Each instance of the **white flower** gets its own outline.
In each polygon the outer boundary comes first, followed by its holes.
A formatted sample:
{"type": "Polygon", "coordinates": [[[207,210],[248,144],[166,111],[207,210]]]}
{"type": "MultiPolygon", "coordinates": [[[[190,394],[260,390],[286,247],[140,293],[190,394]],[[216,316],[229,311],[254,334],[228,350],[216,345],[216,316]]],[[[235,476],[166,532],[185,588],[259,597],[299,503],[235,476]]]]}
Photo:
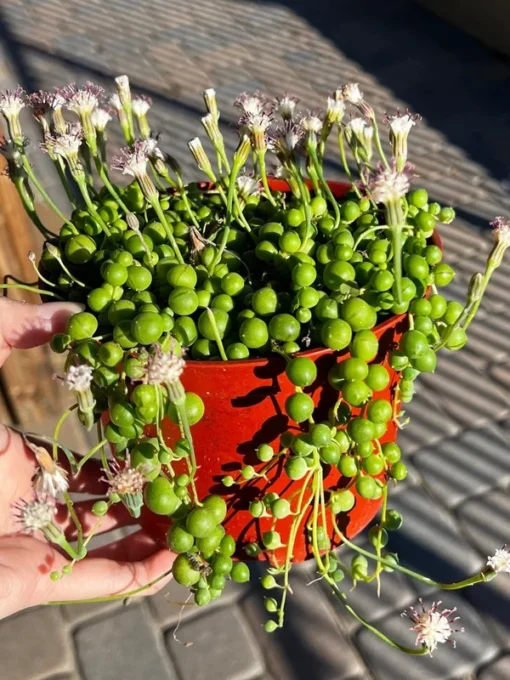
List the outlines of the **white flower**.
{"type": "Polygon", "coordinates": [[[363,93],[359,89],[358,83],[350,83],[345,85],[341,89],[341,93],[344,99],[350,103],[356,105],[363,103],[363,93]]]}
{"type": "Polygon", "coordinates": [[[301,124],[290,121],[284,121],[283,125],[278,126],[275,131],[271,133],[271,142],[276,152],[292,152],[302,146],[305,134],[305,132],[301,124]]]}
{"type": "Polygon", "coordinates": [[[112,477],[106,480],[109,486],[108,494],[131,495],[135,496],[141,492],[146,481],[142,467],[132,468],[128,457],[124,466],[121,466],[117,460],[110,462],[108,472],[112,473],[112,477]]]}
{"type": "Polygon", "coordinates": [[[506,247],[510,247],[510,220],[505,220],[505,217],[498,216],[489,224],[493,229],[493,235],[494,239],[497,244],[502,244],[506,247]]]}
{"type": "Polygon", "coordinates": [[[150,155],[155,152],[155,148],[156,140],[151,140],[138,140],[134,142],[133,149],[125,147],[121,150],[120,155],[114,158],[111,165],[112,169],[118,170],[125,174],[139,178],[146,175],[147,169],[147,165],[150,155]]]}
{"type": "Polygon", "coordinates": [[[419,119],[419,117],[412,116],[408,113],[402,115],[398,112],[395,116],[387,117],[387,121],[393,134],[397,135],[402,134],[407,136],[412,128],[416,123],[419,119]]]}
{"type": "Polygon", "coordinates": [[[35,499],[29,502],[22,500],[14,506],[16,511],[15,516],[16,520],[21,526],[22,533],[31,534],[36,531],[45,529],[49,525],[53,524],[53,518],[56,510],[55,506],[46,500],[39,499],[35,499]]]}
{"type": "Polygon", "coordinates": [[[274,109],[278,112],[282,119],[287,120],[291,120],[293,119],[296,107],[299,100],[295,96],[290,96],[286,94],[282,97],[275,99],[274,109]]]}
{"type": "Polygon", "coordinates": [[[488,557],[487,562],[487,566],[493,571],[497,573],[503,572],[506,573],[510,573],[510,552],[505,545],[503,548],[496,550],[493,556],[488,557]]]}
{"type": "Polygon", "coordinates": [[[66,108],[74,112],[79,115],[90,115],[98,105],[100,98],[104,93],[104,89],[87,80],[82,88],[77,88],[74,82],[62,89],[59,93],[64,97],[66,108]]]}
{"type": "Polygon", "coordinates": [[[401,173],[393,167],[386,170],[380,163],[377,171],[371,173],[368,178],[368,190],[373,200],[377,203],[387,204],[400,199],[409,191],[413,167],[408,163],[401,173]]]}
{"type": "Polygon", "coordinates": [[[237,177],[236,183],[240,196],[245,200],[249,197],[258,195],[261,191],[260,185],[258,181],[251,177],[246,175],[242,175],[237,177]]]}
{"type": "Polygon", "coordinates": [[[26,93],[24,89],[19,85],[15,90],[11,90],[7,89],[0,92],[0,112],[7,117],[18,116],[21,110],[25,107],[26,93]]]}
{"type": "Polygon", "coordinates": [[[45,151],[50,151],[65,158],[77,157],[82,142],[83,132],[80,123],[67,123],[65,134],[58,134],[53,136],[49,134],[45,136],[45,140],[41,145],[41,149],[45,151]]]}
{"type": "MultiPolygon", "coordinates": [[[[453,632],[464,632],[464,628],[456,629],[451,626],[460,618],[451,616],[456,612],[456,608],[439,611],[440,601],[433,603],[430,609],[426,610],[420,598],[421,612],[413,607],[409,607],[409,612],[403,612],[402,616],[408,616],[415,624],[409,629],[417,633],[416,646],[420,645],[424,646],[430,655],[435,651],[438,645],[449,641],[453,632]]],[[[455,641],[451,642],[455,647],[455,641]]]]}
{"type": "Polygon", "coordinates": [[[255,92],[252,96],[245,92],[238,96],[234,103],[234,105],[242,110],[243,114],[250,116],[254,116],[268,112],[269,104],[265,96],[259,92],[255,92]]]}
{"type": "Polygon", "coordinates": [[[107,109],[101,108],[96,108],[91,115],[91,121],[96,130],[103,132],[108,124],[112,118],[111,114],[107,109]]]}
{"type": "Polygon", "coordinates": [[[122,106],[119,95],[117,93],[113,93],[115,94],[112,94],[109,100],[109,103],[117,112],[122,110],[122,106]]]}
{"type": "Polygon", "coordinates": [[[332,123],[338,122],[342,119],[345,112],[345,106],[344,101],[340,98],[332,97],[328,97],[327,102],[327,107],[326,116],[329,122],[332,123]]]}
{"type": "Polygon", "coordinates": [[[76,392],[84,392],[89,390],[92,380],[93,370],[91,366],[84,364],[77,366],[70,366],[64,378],[64,382],[69,389],[76,392]]]}
{"type": "Polygon", "coordinates": [[[212,88],[208,88],[202,92],[205,104],[208,112],[213,115],[214,118],[218,119],[219,115],[216,97],[216,91],[212,88]]]}
{"type": "Polygon", "coordinates": [[[255,114],[247,114],[242,120],[242,124],[246,126],[251,133],[264,133],[268,129],[271,124],[272,120],[270,115],[266,113],[259,113],[255,114]]]}
{"type": "Polygon", "coordinates": [[[141,95],[134,97],[132,104],[132,108],[133,112],[136,117],[141,117],[146,115],[150,108],[153,101],[148,97],[141,95]]]}
{"type": "Polygon", "coordinates": [[[68,490],[68,485],[67,472],[56,462],[45,448],[37,445],[25,438],[25,442],[28,447],[34,454],[39,465],[39,469],[35,476],[34,487],[39,498],[61,499],[62,495],[68,490]]]}
{"type": "Polygon", "coordinates": [[[301,117],[300,124],[303,129],[308,132],[312,132],[318,134],[321,132],[323,126],[323,122],[319,116],[311,114],[301,117]]]}
{"type": "Polygon", "coordinates": [[[353,134],[359,139],[363,139],[363,136],[367,127],[371,127],[367,122],[365,118],[361,117],[356,117],[349,120],[346,125],[346,134],[349,140],[349,135],[353,134]]]}
{"type": "Polygon", "coordinates": [[[188,142],[188,146],[192,154],[195,161],[200,169],[205,170],[212,170],[211,165],[204,148],[200,138],[196,137],[188,142]]]}
{"type": "Polygon", "coordinates": [[[178,381],[185,368],[185,363],[184,359],[173,352],[163,352],[159,346],[155,346],[154,353],[149,358],[147,363],[145,376],[147,384],[161,384],[168,383],[172,384],[178,381]]]}

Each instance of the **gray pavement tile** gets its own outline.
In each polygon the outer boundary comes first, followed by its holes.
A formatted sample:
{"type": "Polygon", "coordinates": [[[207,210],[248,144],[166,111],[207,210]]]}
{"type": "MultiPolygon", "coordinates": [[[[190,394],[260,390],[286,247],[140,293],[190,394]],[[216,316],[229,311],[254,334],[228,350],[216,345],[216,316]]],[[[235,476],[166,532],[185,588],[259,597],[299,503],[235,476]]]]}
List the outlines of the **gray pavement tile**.
{"type": "Polygon", "coordinates": [[[342,606],[334,600],[332,595],[325,593],[318,583],[307,585],[311,580],[310,575],[302,573],[291,578],[293,594],[288,596],[284,628],[268,636],[262,627],[265,621],[272,616],[264,610],[263,595],[279,598],[279,591],[264,591],[256,589],[241,601],[241,606],[252,629],[253,634],[264,654],[268,670],[278,680],[346,680],[364,671],[364,666],[342,631],[342,623],[334,611],[342,606]]]}
{"type": "MultiPolygon", "coordinates": [[[[484,557],[494,554],[495,550],[508,541],[510,534],[510,499],[508,492],[500,490],[490,491],[467,501],[458,509],[457,514],[462,530],[469,540],[484,557]]],[[[479,585],[468,589],[464,592],[466,596],[486,620],[498,640],[506,649],[510,649],[510,574],[500,574],[488,584],[479,585]]]]}
{"type": "Polygon", "coordinates": [[[437,406],[451,416],[461,425],[468,428],[482,427],[495,420],[501,419],[507,415],[510,405],[509,394],[494,383],[483,369],[478,359],[461,352],[451,353],[445,350],[443,355],[449,355],[444,362],[440,355],[437,369],[435,374],[423,374],[419,377],[425,385],[437,394],[437,406]]]}
{"type": "MultiPolygon", "coordinates": [[[[362,629],[356,637],[356,641],[373,675],[376,680],[448,680],[466,678],[479,666],[496,656],[498,649],[476,611],[461,598],[453,593],[436,593],[423,602],[429,607],[433,600],[441,600],[444,608],[457,607],[460,618],[458,625],[465,627],[465,632],[453,635],[457,647],[445,643],[438,648],[432,657],[406,655],[386,644],[366,629],[362,629]]],[[[411,623],[406,617],[402,617],[399,611],[379,622],[379,628],[387,635],[405,646],[414,647],[416,634],[409,630],[411,623]]],[[[419,601],[414,606],[419,607],[419,601]]]]}
{"type": "Polygon", "coordinates": [[[446,439],[433,447],[426,447],[413,456],[413,462],[434,496],[438,497],[446,507],[454,507],[470,496],[483,493],[494,487],[505,487],[510,480],[510,459],[508,442],[497,427],[493,426],[488,428],[466,430],[461,436],[454,439],[446,439]]]}
{"type": "Polygon", "coordinates": [[[72,650],[66,628],[62,623],[62,619],[58,609],[49,607],[29,610],[0,621],[0,658],[2,662],[1,676],[7,680],[29,680],[53,674],[69,672],[74,669],[72,650]]]}
{"type": "MultiPolygon", "coordinates": [[[[399,531],[390,533],[387,550],[398,553],[401,565],[435,580],[443,582],[455,582],[479,571],[484,562],[462,536],[452,516],[448,513],[427,493],[423,489],[412,487],[395,496],[389,505],[399,511],[403,516],[403,526],[399,531]]],[[[430,590],[429,586],[412,579],[412,587],[422,595],[430,590]]]]}
{"type": "Polygon", "coordinates": [[[492,378],[506,390],[510,392],[510,361],[493,365],[489,368],[489,372],[492,378]]]}
{"type": "Polygon", "coordinates": [[[477,318],[470,326],[468,332],[469,340],[465,350],[478,358],[483,359],[489,362],[502,362],[507,359],[510,352],[510,317],[499,314],[483,314],[484,318],[477,318]]]}
{"type": "Polygon", "coordinates": [[[477,680],[508,680],[510,677],[510,654],[501,658],[484,668],[477,676],[477,680]]]}
{"type": "Polygon", "coordinates": [[[74,634],[75,645],[79,666],[84,680],[118,680],[122,677],[126,680],[138,680],[147,676],[154,680],[177,680],[177,675],[164,651],[156,633],[141,606],[123,608],[120,612],[81,626],[74,634]]]}
{"type": "Polygon", "coordinates": [[[182,624],[177,632],[177,637],[182,643],[177,642],[173,637],[174,629],[168,630],[165,637],[168,651],[175,663],[182,680],[209,680],[214,677],[224,680],[255,680],[264,670],[264,665],[250,628],[241,611],[236,605],[210,610],[204,609],[201,615],[182,624]]]}

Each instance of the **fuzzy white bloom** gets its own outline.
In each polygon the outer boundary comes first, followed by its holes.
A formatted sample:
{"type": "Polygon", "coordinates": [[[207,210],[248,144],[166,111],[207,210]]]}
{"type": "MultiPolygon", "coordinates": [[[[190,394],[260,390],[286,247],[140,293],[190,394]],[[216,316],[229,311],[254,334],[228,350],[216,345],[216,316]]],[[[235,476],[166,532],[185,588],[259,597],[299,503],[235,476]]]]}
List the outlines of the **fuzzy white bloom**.
{"type": "Polygon", "coordinates": [[[12,116],[18,116],[21,110],[25,107],[26,93],[24,89],[19,85],[15,90],[6,90],[0,91],[0,113],[1,113],[8,118],[12,116]]]}
{"type": "Polygon", "coordinates": [[[234,105],[242,110],[243,114],[250,116],[255,116],[263,113],[267,113],[268,107],[268,102],[265,96],[258,92],[255,92],[252,96],[245,92],[238,96],[234,103],[234,105]]]}
{"type": "Polygon", "coordinates": [[[161,384],[168,383],[172,384],[178,381],[185,368],[185,363],[184,359],[173,352],[163,352],[159,346],[155,347],[154,354],[150,356],[147,363],[145,376],[147,384],[161,384]]]}
{"type": "Polygon", "coordinates": [[[25,438],[25,443],[35,455],[39,468],[35,476],[34,483],[34,487],[39,498],[48,498],[57,500],[61,499],[63,494],[68,491],[68,480],[67,473],[53,458],[45,448],[37,445],[25,438]]]}
{"type": "Polygon", "coordinates": [[[345,105],[343,100],[339,98],[328,97],[327,101],[327,105],[326,116],[330,123],[340,122],[345,112],[345,105]]]}
{"type": "Polygon", "coordinates": [[[271,133],[271,143],[276,153],[279,151],[285,152],[289,151],[292,152],[302,146],[305,134],[305,131],[299,122],[285,121],[271,133]]]}
{"type": "Polygon", "coordinates": [[[255,133],[264,133],[268,129],[271,124],[272,120],[269,114],[263,113],[259,113],[255,114],[250,114],[246,116],[243,120],[243,124],[247,127],[250,132],[255,133]]]}
{"type": "Polygon", "coordinates": [[[358,83],[350,83],[345,85],[341,89],[341,93],[344,99],[350,103],[356,105],[363,103],[363,93],[360,91],[358,83]]]}
{"type": "Polygon", "coordinates": [[[394,167],[386,169],[380,163],[377,170],[369,175],[368,188],[370,195],[375,202],[385,204],[401,199],[409,190],[413,167],[409,164],[406,165],[402,172],[397,171],[394,167]]]}
{"type": "Polygon", "coordinates": [[[104,92],[103,88],[89,81],[81,88],[77,88],[74,83],[62,89],[59,93],[64,97],[66,108],[79,115],[90,115],[98,105],[100,98],[104,92]]]}
{"type": "Polygon", "coordinates": [[[502,244],[506,247],[510,247],[510,220],[505,220],[505,218],[501,216],[497,216],[490,224],[493,229],[493,235],[494,239],[497,244],[502,244]]]}
{"type": "Polygon", "coordinates": [[[364,133],[366,128],[370,127],[367,122],[365,118],[361,117],[356,117],[349,120],[346,125],[346,132],[348,136],[351,133],[355,135],[358,138],[363,138],[364,133]]]}
{"type": "Polygon", "coordinates": [[[104,131],[108,123],[111,121],[112,117],[110,113],[107,109],[100,108],[96,108],[91,115],[91,121],[96,130],[102,132],[104,131]]]}
{"type": "Polygon", "coordinates": [[[118,112],[118,111],[122,110],[122,106],[119,95],[117,93],[113,93],[115,94],[112,94],[109,100],[109,104],[118,112]]]}
{"type": "MultiPolygon", "coordinates": [[[[460,618],[451,616],[456,612],[456,608],[439,611],[441,601],[432,604],[431,608],[426,610],[420,598],[421,612],[414,607],[410,607],[408,612],[403,612],[402,616],[408,616],[413,622],[414,625],[409,629],[417,633],[416,646],[423,645],[430,655],[435,651],[438,645],[450,641],[451,635],[455,632],[464,632],[464,628],[456,629],[451,626],[460,618]]],[[[451,641],[454,647],[456,641],[451,641]]]]}
{"type": "Polygon", "coordinates": [[[503,548],[496,550],[493,556],[488,557],[487,562],[487,566],[492,570],[497,573],[510,573],[510,552],[505,545],[503,548]]]}
{"type": "Polygon", "coordinates": [[[312,132],[318,134],[321,132],[323,126],[323,122],[319,116],[310,114],[301,118],[300,124],[303,129],[308,132],[312,132]]]}
{"type": "Polygon", "coordinates": [[[130,88],[129,79],[127,75],[122,75],[115,78],[115,82],[117,86],[118,92],[122,101],[122,97],[130,97],[130,88]]]}
{"type": "Polygon", "coordinates": [[[135,97],[132,101],[132,108],[133,112],[136,117],[141,117],[146,115],[151,107],[152,101],[150,98],[140,95],[135,97]]]}
{"type": "Polygon", "coordinates": [[[295,96],[283,95],[285,96],[276,99],[275,102],[274,108],[283,120],[292,120],[294,116],[297,104],[299,100],[295,96]]]}
{"type": "Polygon", "coordinates": [[[114,158],[112,162],[111,167],[120,171],[124,174],[130,175],[139,178],[146,175],[147,171],[147,165],[150,155],[155,152],[157,141],[152,139],[138,140],[134,142],[133,149],[125,147],[121,150],[120,155],[114,158]]]}
{"type": "Polygon", "coordinates": [[[31,501],[21,501],[14,506],[16,511],[15,516],[16,520],[20,524],[22,533],[31,534],[39,530],[43,530],[49,525],[53,524],[53,520],[56,509],[54,505],[46,500],[39,499],[35,499],[31,501]]]}
{"type": "Polygon", "coordinates": [[[84,392],[89,390],[92,380],[93,370],[91,366],[84,364],[77,366],[70,366],[64,378],[64,382],[69,389],[76,392],[84,392]]]}
{"type": "Polygon", "coordinates": [[[239,194],[245,200],[251,196],[257,196],[261,191],[261,187],[258,181],[251,177],[246,175],[237,176],[236,183],[239,194]]]}
{"type": "Polygon", "coordinates": [[[82,126],[78,123],[69,123],[66,127],[66,132],[63,134],[58,134],[54,136],[47,134],[45,140],[41,145],[41,149],[45,151],[52,151],[57,155],[67,158],[71,158],[76,157],[82,143],[83,135],[82,126]]]}
{"type": "Polygon", "coordinates": [[[135,468],[131,467],[129,458],[123,467],[115,460],[110,463],[108,472],[112,473],[111,478],[105,479],[109,486],[108,495],[114,494],[125,495],[131,495],[135,496],[141,492],[146,481],[147,481],[144,473],[143,466],[135,468]]]}
{"type": "Polygon", "coordinates": [[[387,118],[390,128],[394,135],[408,135],[413,126],[415,126],[418,119],[408,113],[402,115],[398,114],[387,118]]]}
{"type": "Polygon", "coordinates": [[[64,97],[58,91],[56,94],[55,92],[52,102],[52,107],[54,111],[60,110],[64,105],[66,101],[64,97]]]}

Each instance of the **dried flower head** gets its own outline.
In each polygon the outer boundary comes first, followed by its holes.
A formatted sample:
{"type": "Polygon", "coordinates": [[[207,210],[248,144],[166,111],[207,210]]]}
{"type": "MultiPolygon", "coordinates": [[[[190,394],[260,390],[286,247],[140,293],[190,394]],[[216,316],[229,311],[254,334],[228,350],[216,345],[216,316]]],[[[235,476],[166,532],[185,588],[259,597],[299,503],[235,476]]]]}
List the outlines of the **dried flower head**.
{"type": "Polygon", "coordinates": [[[242,175],[237,177],[236,182],[238,192],[241,198],[246,201],[250,196],[255,196],[261,193],[261,187],[259,182],[252,177],[246,175],[242,175]]]}
{"type": "Polygon", "coordinates": [[[122,174],[129,175],[138,178],[147,175],[147,165],[150,155],[154,152],[157,141],[148,139],[146,140],[136,140],[132,149],[129,147],[122,148],[119,156],[115,157],[112,161],[111,167],[122,172],[122,174]]]}
{"type": "Polygon", "coordinates": [[[300,121],[300,126],[307,132],[311,132],[317,134],[321,132],[323,126],[323,122],[322,118],[317,114],[311,112],[307,115],[302,117],[300,121]]]}
{"type": "Polygon", "coordinates": [[[137,95],[132,101],[132,108],[133,112],[136,117],[140,117],[145,116],[148,112],[152,104],[152,100],[148,97],[143,95],[137,95]]]}
{"type": "MultiPolygon", "coordinates": [[[[420,598],[421,612],[411,606],[408,611],[403,612],[402,616],[408,616],[413,622],[414,625],[409,629],[417,633],[416,645],[423,645],[431,656],[438,646],[450,640],[451,635],[455,632],[464,632],[464,628],[456,629],[451,626],[460,618],[451,616],[456,612],[456,608],[439,611],[441,600],[434,604],[428,609],[425,608],[420,598]]],[[[455,646],[455,641],[451,641],[452,645],[455,646]]]]}
{"type": "Polygon", "coordinates": [[[27,98],[27,105],[31,108],[34,117],[39,120],[45,116],[48,113],[52,111],[54,102],[56,95],[44,90],[38,90],[40,91],[30,94],[27,98]]]}
{"type": "Polygon", "coordinates": [[[304,143],[305,131],[299,122],[285,121],[272,132],[270,137],[272,146],[276,154],[280,153],[284,155],[301,149],[304,143]]]}
{"type": "Polygon", "coordinates": [[[372,107],[368,105],[364,99],[363,93],[361,92],[357,83],[350,83],[345,85],[341,89],[341,95],[345,101],[355,106],[365,116],[369,118],[374,118],[374,113],[372,107]]]}
{"type": "Polygon", "coordinates": [[[91,117],[91,122],[97,131],[102,132],[106,129],[107,124],[111,121],[112,117],[110,110],[103,108],[98,107],[92,112],[91,117]]]}
{"type": "Polygon", "coordinates": [[[37,445],[25,437],[24,440],[26,445],[35,455],[39,468],[34,477],[34,487],[38,497],[42,498],[61,499],[62,495],[68,490],[68,482],[67,473],[53,458],[45,448],[37,445]]]}
{"type": "Polygon", "coordinates": [[[493,556],[488,557],[487,562],[487,567],[496,573],[510,573],[510,552],[505,544],[502,549],[496,549],[496,550],[493,556]]]}
{"type": "Polygon", "coordinates": [[[407,164],[402,171],[398,172],[394,166],[387,169],[380,163],[376,171],[372,171],[368,176],[367,188],[370,195],[375,202],[385,204],[400,200],[409,191],[411,179],[416,175],[413,174],[414,166],[407,164]]]}
{"type": "Polygon", "coordinates": [[[0,112],[8,119],[13,116],[18,116],[20,112],[26,105],[26,92],[20,85],[14,90],[7,89],[0,92],[0,112]]]}
{"type": "Polygon", "coordinates": [[[506,220],[503,216],[498,216],[489,224],[493,229],[493,235],[494,239],[497,244],[502,244],[506,247],[510,247],[510,220],[506,220]]]}
{"type": "Polygon", "coordinates": [[[82,364],[77,366],[70,366],[64,378],[64,382],[69,389],[75,392],[84,392],[90,389],[92,379],[93,371],[92,367],[86,364],[82,364]]]}
{"type": "Polygon", "coordinates": [[[178,381],[185,368],[185,362],[183,358],[172,351],[167,352],[163,352],[159,345],[155,345],[152,353],[149,357],[146,365],[145,380],[148,384],[172,384],[178,381]]]}
{"type": "Polygon", "coordinates": [[[39,499],[34,499],[30,501],[21,500],[14,505],[15,512],[14,516],[17,522],[20,525],[22,533],[31,534],[39,530],[44,531],[48,526],[53,524],[53,520],[56,509],[54,505],[47,500],[39,499]]]}
{"type": "Polygon", "coordinates": [[[116,459],[109,463],[109,469],[104,471],[111,474],[111,478],[103,479],[108,482],[109,487],[108,494],[120,494],[118,495],[130,494],[134,495],[142,491],[146,480],[143,470],[139,467],[135,468],[131,467],[129,457],[122,466],[116,459]]]}
{"type": "Polygon", "coordinates": [[[104,93],[103,88],[88,81],[79,89],[74,82],[58,91],[65,99],[65,105],[67,109],[79,115],[90,115],[98,105],[104,93]]]}
{"type": "Polygon", "coordinates": [[[273,111],[277,112],[283,120],[292,120],[294,116],[297,104],[299,101],[297,97],[285,94],[284,96],[276,98],[273,107],[273,111]]]}
{"type": "Polygon", "coordinates": [[[270,113],[271,109],[271,104],[263,94],[258,91],[251,95],[245,92],[239,95],[234,102],[234,106],[241,109],[243,115],[253,116],[270,113]]]}

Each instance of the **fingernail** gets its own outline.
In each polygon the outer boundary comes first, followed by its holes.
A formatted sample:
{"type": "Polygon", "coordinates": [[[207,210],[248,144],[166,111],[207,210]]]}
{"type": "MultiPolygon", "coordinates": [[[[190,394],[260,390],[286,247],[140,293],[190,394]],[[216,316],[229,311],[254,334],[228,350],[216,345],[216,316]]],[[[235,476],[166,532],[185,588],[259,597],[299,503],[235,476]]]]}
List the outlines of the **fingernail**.
{"type": "Polygon", "coordinates": [[[63,312],[69,313],[69,315],[78,313],[85,310],[85,305],[80,303],[68,302],[48,302],[50,303],[45,303],[38,306],[37,314],[39,318],[46,319],[52,318],[55,314],[63,312]]]}

